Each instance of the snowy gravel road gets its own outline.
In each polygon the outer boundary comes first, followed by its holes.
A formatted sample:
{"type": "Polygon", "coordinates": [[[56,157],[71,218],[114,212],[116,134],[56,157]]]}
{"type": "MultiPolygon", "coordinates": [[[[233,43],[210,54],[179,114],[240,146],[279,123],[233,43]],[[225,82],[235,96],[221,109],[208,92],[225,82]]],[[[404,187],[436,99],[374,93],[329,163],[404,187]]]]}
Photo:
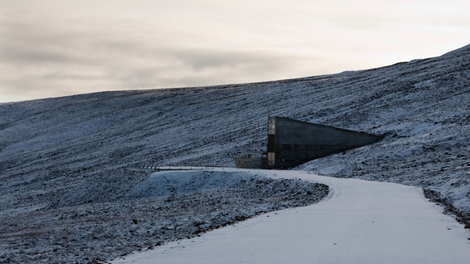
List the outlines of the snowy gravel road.
{"type": "Polygon", "coordinates": [[[320,182],[329,185],[331,190],[329,198],[315,205],[266,214],[234,225],[207,233],[199,237],[170,243],[146,252],[126,256],[125,259],[116,259],[113,263],[283,263],[449,263],[467,263],[470,258],[470,232],[451,217],[443,214],[441,208],[425,199],[420,188],[390,183],[324,177],[295,171],[270,171],[272,177],[297,178],[320,182]]]}

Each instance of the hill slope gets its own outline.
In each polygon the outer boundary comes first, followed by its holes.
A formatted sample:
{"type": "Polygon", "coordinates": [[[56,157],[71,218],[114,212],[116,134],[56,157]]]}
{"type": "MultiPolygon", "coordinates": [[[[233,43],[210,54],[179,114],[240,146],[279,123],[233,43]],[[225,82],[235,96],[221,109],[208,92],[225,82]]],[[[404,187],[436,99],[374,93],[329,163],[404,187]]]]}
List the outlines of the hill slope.
{"type": "MultiPolygon", "coordinates": [[[[72,188],[94,185],[94,178],[100,175],[100,182],[109,187],[108,179],[126,173],[119,169],[134,163],[186,165],[211,165],[232,166],[234,157],[247,149],[265,149],[267,116],[276,115],[355,130],[388,135],[383,141],[377,144],[309,163],[305,168],[330,175],[376,179],[399,182],[441,190],[447,198],[455,200],[460,208],[470,210],[470,197],[455,197],[447,191],[457,188],[468,188],[470,104],[470,45],[439,57],[413,61],[376,69],[272,82],[182,89],[110,92],[5,104],[0,104],[0,143],[1,201],[9,200],[7,190],[15,190],[16,184],[26,184],[33,189],[48,189],[65,177],[74,181],[61,182],[61,190],[54,190],[60,198],[72,188]],[[444,179],[439,184],[434,179],[444,179]]],[[[22,199],[2,203],[1,210],[19,206],[22,199]]],[[[45,203],[38,194],[19,194],[30,196],[39,203],[45,203]]],[[[113,199],[112,194],[107,194],[107,199],[113,199]]]]}
{"type": "Polygon", "coordinates": [[[412,61],[375,69],[288,80],[247,84],[179,89],[109,92],[4,104],[0,104],[0,214],[11,214],[19,209],[58,208],[96,202],[115,201],[147,177],[124,169],[135,164],[182,165],[209,165],[232,166],[234,157],[246,150],[265,149],[267,116],[274,115],[387,136],[379,143],[307,163],[300,168],[336,177],[356,177],[375,180],[398,182],[439,191],[447,201],[466,213],[470,212],[470,142],[470,45],[439,57],[412,61]]]}

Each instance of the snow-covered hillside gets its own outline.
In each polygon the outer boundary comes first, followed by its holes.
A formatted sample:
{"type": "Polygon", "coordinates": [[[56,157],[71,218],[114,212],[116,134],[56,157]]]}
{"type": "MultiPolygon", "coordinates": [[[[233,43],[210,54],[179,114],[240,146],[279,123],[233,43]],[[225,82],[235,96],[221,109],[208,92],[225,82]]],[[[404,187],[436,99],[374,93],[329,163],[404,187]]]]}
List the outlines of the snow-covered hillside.
{"type": "Polygon", "coordinates": [[[296,79],[259,83],[178,89],[109,92],[13,103],[0,104],[0,216],[33,213],[37,210],[69,208],[117,201],[141,182],[147,179],[147,175],[125,169],[143,164],[210,166],[233,166],[233,159],[246,150],[265,150],[267,116],[275,115],[354,130],[387,135],[381,142],[304,164],[301,169],[338,177],[355,177],[374,180],[398,182],[438,191],[446,201],[465,213],[470,213],[470,104],[470,45],[439,57],[412,61],[375,69],[296,79]]]}

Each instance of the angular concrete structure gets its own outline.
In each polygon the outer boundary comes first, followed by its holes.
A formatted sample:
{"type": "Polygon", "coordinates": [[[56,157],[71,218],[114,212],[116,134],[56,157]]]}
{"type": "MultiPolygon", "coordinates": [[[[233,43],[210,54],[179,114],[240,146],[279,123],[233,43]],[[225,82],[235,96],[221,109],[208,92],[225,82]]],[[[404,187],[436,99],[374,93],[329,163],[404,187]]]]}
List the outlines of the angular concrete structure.
{"type": "Polygon", "coordinates": [[[267,147],[268,167],[275,168],[291,168],[314,159],[355,148],[374,143],[382,139],[384,137],[369,134],[305,122],[282,117],[270,116],[268,119],[268,143],[267,147]]]}

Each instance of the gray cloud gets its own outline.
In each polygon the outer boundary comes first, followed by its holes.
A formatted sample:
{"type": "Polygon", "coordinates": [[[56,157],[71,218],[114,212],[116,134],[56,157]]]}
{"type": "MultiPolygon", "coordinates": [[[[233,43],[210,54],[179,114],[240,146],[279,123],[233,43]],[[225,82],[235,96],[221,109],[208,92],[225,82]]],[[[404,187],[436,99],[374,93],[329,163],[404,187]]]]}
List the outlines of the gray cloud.
{"type": "MultiPolygon", "coordinates": [[[[387,35],[392,17],[381,20],[387,22],[377,27],[381,14],[343,14],[332,9],[330,1],[319,2],[316,6],[309,1],[294,0],[277,7],[263,0],[251,0],[250,5],[242,1],[228,4],[209,0],[198,0],[190,6],[171,1],[159,0],[149,2],[141,0],[130,1],[122,0],[96,2],[91,0],[64,0],[58,1],[6,0],[0,2],[0,102],[110,90],[160,88],[210,85],[291,78],[385,65],[376,54],[392,51],[399,39],[398,35],[387,35]],[[341,25],[344,20],[349,26],[341,25]],[[380,32],[369,31],[379,28],[380,32]],[[334,13],[329,19],[329,11],[334,13]]],[[[462,27],[451,44],[470,37],[469,27],[462,27]]],[[[445,48],[441,53],[469,43],[462,42],[445,48]]],[[[402,34],[403,38],[411,39],[417,34],[402,34]]],[[[389,56],[390,64],[400,59],[395,56],[389,56]]],[[[390,30],[395,34],[403,31],[390,30]]],[[[419,55],[410,55],[410,60],[419,55]]]]}
{"type": "MultiPolygon", "coordinates": [[[[129,36],[126,31],[107,32],[105,28],[91,29],[87,31],[81,30],[70,24],[56,24],[53,20],[37,23],[33,20],[19,22],[14,20],[2,21],[4,39],[0,48],[0,65],[11,70],[0,74],[2,94],[13,94],[20,87],[22,93],[30,93],[34,96],[41,96],[41,90],[44,98],[54,94],[61,95],[106,90],[156,88],[209,85],[274,79],[277,72],[281,72],[291,66],[291,55],[260,50],[256,51],[228,49],[215,45],[209,48],[194,47],[186,43],[174,45],[173,41],[161,41],[151,35],[129,36]]],[[[174,36],[177,41],[179,36],[174,36]]]]}

